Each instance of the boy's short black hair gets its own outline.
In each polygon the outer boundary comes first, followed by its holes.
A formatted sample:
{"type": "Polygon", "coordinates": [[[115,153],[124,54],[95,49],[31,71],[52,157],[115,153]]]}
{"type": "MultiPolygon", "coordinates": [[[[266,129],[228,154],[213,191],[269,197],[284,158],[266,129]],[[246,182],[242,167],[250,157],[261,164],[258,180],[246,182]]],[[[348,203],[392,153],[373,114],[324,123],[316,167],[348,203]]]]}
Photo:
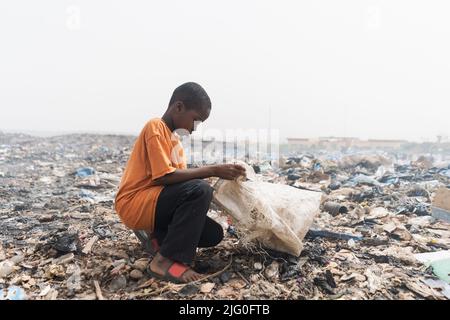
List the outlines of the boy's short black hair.
{"type": "Polygon", "coordinates": [[[175,89],[170,100],[169,105],[172,105],[174,102],[179,101],[183,102],[187,109],[201,108],[205,108],[210,109],[211,107],[211,101],[208,95],[204,89],[198,84],[194,82],[188,82],[181,85],[175,89]]]}

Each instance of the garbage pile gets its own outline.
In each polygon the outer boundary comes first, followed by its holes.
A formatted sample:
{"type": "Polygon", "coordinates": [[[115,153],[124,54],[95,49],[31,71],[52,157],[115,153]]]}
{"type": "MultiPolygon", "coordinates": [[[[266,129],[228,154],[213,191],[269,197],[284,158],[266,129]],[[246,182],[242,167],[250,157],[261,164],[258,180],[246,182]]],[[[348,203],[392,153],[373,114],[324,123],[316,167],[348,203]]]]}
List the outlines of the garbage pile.
{"type": "Polygon", "coordinates": [[[70,135],[42,138],[19,134],[0,134],[0,300],[41,299],[359,299],[450,299],[449,278],[450,223],[445,220],[445,201],[434,202],[436,191],[445,192],[450,184],[450,168],[446,162],[418,156],[412,161],[397,160],[394,155],[366,154],[343,154],[331,157],[325,153],[294,155],[280,159],[278,168],[266,162],[252,164],[260,179],[305,190],[320,191],[324,195],[320,210],[303,242],[303,249],[298,257],[268,249],[261,244],[248,248],[242,245],[231,218],[213,203],[209,215],[222,224],[226,237],[217,247],[199,250],[194,269],[209,275],[199,282],[188,284],[173,284],[151,278],[145,270],[151,256],[145,252],[136,236],[121,223],[113,208],[114,196],[134,142],[134,136],[102,135],[70,135]],[[440,215],[433,214],[436,205],[440,215]]]}

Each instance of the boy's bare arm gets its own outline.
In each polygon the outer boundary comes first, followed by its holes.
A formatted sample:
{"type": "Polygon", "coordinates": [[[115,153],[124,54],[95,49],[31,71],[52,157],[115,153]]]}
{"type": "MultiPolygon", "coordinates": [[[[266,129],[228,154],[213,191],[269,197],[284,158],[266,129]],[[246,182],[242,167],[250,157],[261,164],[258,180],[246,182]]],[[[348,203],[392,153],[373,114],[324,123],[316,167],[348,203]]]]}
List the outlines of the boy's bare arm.
{"type": "Polygon", "coordinates": [[[194,179],[202,179],[210,177],[217,177],[229,180],[231,180],[243,175],[245,176],[245,168],[239,165],[231,164],[224,164],[222,165],[217,165],[205,166],[200,168],[182,169],[178,169],[171,173],[157,179],[153,181],[153,185],[168,185],[183,182],[194,179]]]}

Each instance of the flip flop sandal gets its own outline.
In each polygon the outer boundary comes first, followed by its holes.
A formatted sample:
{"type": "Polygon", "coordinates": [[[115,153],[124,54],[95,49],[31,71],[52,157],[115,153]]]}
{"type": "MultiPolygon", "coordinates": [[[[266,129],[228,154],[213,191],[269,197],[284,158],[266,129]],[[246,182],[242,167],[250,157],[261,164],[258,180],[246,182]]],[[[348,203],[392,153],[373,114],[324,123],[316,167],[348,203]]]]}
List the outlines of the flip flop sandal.
{"type": "Polygon", "coordinates": [[[140,241],[145,251],[150,254],[154,255],[159,251],[160,247],[158,242],[156,238],[154,237],[149,238],[147,234],[144,230],[133,230],[134,233],[140,241]]]}
{"type": "Polygon", "coordinates": [[[149,264],[147,268],[147,272],[153,277],[161,280],[168,281],[179,284],[184,283],[186,281],[182,281],[181,278],[185,272],[191,268],[181,263],[175,262],[173,262],[169,268],[165,271],[164,275],[159,274],[152,271],[149,264]]]}

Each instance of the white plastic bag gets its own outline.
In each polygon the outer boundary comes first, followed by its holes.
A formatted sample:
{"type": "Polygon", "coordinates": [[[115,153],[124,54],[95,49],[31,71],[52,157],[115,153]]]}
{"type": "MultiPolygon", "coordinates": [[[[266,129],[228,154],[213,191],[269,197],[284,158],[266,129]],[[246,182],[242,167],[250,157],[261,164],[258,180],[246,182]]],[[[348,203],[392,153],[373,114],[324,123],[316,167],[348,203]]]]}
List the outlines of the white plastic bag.
{"type": "Polygon", "coordinates": [[[215,185],[214,202],[220,206],[232,216],[238,230],[243,231],[241,241],[245,243],[256,240],[266,247],[293,255],[299,256],[303,248],[302,241],[312,223],[314,218],[319,211],[322,193],[298,189],[291,186],[258,181],[252,168],[244,163],[239,163],[246,167],[247,177],[252,180],[240,181],[219,180],[215,185]]]}

